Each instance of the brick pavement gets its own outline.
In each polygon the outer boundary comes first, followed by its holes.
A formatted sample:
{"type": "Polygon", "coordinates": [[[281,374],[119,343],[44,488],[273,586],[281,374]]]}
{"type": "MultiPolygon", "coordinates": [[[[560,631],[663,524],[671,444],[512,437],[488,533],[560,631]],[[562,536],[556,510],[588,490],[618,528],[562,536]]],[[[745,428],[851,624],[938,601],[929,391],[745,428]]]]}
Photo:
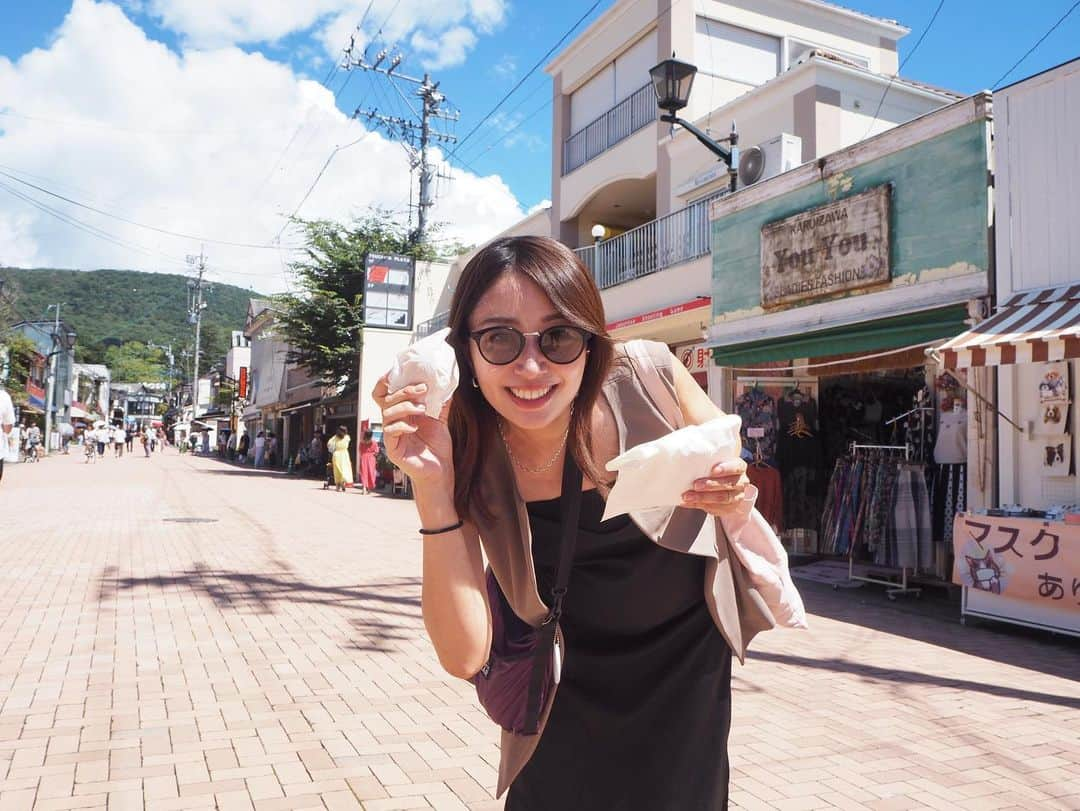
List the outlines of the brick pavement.
{"type": "MultiPolygon", "coordinates": [[[[322,491],[317,483],[169,453],[146,460],[140,454],[87,467],[75,455],[7,469],[0,497],[0,810],[100,808],[341,809],[495,809],[496,734],[476,707],[470,686],[443,675],[424,636],[419,610],[419,554],[411,502],[322,491]]],[[[968,627],[887,604],[873,587],[851,592],[804,591],[814,621],[810,632],[773,632],[760,638],[749,666],[736,669],[732,745],[733,806],[741,808],[1080,809],[1080,651],[1075,644],[1020,633],[968,627]]]]}

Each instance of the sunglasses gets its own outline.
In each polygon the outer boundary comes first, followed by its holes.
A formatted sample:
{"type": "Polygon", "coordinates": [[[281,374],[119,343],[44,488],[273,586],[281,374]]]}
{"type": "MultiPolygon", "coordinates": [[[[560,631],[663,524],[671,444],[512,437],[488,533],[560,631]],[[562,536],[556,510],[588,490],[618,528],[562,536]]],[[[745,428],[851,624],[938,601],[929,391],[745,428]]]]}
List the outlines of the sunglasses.
{"type": "Polygon", "coordinates": [[[559,325],[537,332],[524,333],[510,326],[495,326],[470,333],[470,337],[475,340],[479,351],[484,360],[493,365],[506,365],[516,360],[524,350],[527,337],[537,336],[540,352],[550,361],[557,364],[568,364],[577,360],[585,349],[592,336],[590,332],[574,326],[559,325]]]}

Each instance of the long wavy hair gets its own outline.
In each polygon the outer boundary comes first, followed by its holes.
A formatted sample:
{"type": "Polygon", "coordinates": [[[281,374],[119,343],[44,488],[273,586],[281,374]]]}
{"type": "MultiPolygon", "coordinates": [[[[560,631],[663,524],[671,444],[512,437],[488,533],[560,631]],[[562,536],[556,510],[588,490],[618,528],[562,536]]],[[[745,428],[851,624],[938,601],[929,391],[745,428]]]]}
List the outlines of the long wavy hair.
{"type": "Polygon", "coordinates": [[[450,305],[448,342],[455,350],[462,380],[453,398],[449,414],[449,426],[452,437],[455,478],[454,502],[459,516],[468,521],[475,512],[490,518],[490,510],[475,489],[478,478],[475,474],[488,459],[494,442],[498,441],[497,414],[479,389],[471,385],[475,373],[472,365],[468,319],[482,297],[505,273],[519,273],[532,280],[550,299],[556,310],[570,323],[593,334],[570,424],[567,447],[586,477],[601,486],[608,478],[593,455],[590,417],[614,358],[614,344],[607,332],[601,295],[589,271],[568,247],[547,237],[523,236],[497,239],[480,250],[464,268],[450,305]]]}

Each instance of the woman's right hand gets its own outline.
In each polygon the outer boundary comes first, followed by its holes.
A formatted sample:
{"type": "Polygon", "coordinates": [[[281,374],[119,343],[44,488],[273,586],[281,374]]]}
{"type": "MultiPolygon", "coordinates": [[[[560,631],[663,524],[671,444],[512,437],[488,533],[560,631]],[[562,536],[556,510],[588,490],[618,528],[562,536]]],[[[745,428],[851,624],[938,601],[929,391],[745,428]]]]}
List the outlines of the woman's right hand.
{"type": "Polygon", "coordinates": [[[451,436],[444,415],[428,415],[422,401],[427,389],[425,384],[409,385],[390,394],[387,374],[379,379],[372,393],[373,398],[382,412],[383,440],[388,458],[416,483],[442,483],[453,487],[453,460],[451,436]]]}

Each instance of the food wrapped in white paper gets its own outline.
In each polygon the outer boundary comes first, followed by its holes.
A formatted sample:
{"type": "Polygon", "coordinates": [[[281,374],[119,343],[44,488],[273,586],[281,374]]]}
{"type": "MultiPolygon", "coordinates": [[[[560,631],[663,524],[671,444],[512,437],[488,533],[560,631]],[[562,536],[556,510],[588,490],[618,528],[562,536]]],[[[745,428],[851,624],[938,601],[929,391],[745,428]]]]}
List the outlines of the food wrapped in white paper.
{"type": "Polygon", "coordinates": [[[445,328],[407,347],[396,356],[388,377],[388,384],[390,394],[408,385],[426,384],[427,391],[423,401],[428,415],[438,417],[443,407],[451,398],[458,384],[458,371],[455,352],[446,340],[450,333],[449,328],[445,328]]]}
{"type": "Polygon", "coordinates": [[[734,415],[724,415],[702,424],[684,427],[655,440],[637,445],[609,462],[606,469],[618,472],[617,481],[608,496],[603,521],[630,512],[681,505],[683,493],[692,489],[695,479],[708,477],[714,464],[738,459],[741,419],[734,415]]]}

